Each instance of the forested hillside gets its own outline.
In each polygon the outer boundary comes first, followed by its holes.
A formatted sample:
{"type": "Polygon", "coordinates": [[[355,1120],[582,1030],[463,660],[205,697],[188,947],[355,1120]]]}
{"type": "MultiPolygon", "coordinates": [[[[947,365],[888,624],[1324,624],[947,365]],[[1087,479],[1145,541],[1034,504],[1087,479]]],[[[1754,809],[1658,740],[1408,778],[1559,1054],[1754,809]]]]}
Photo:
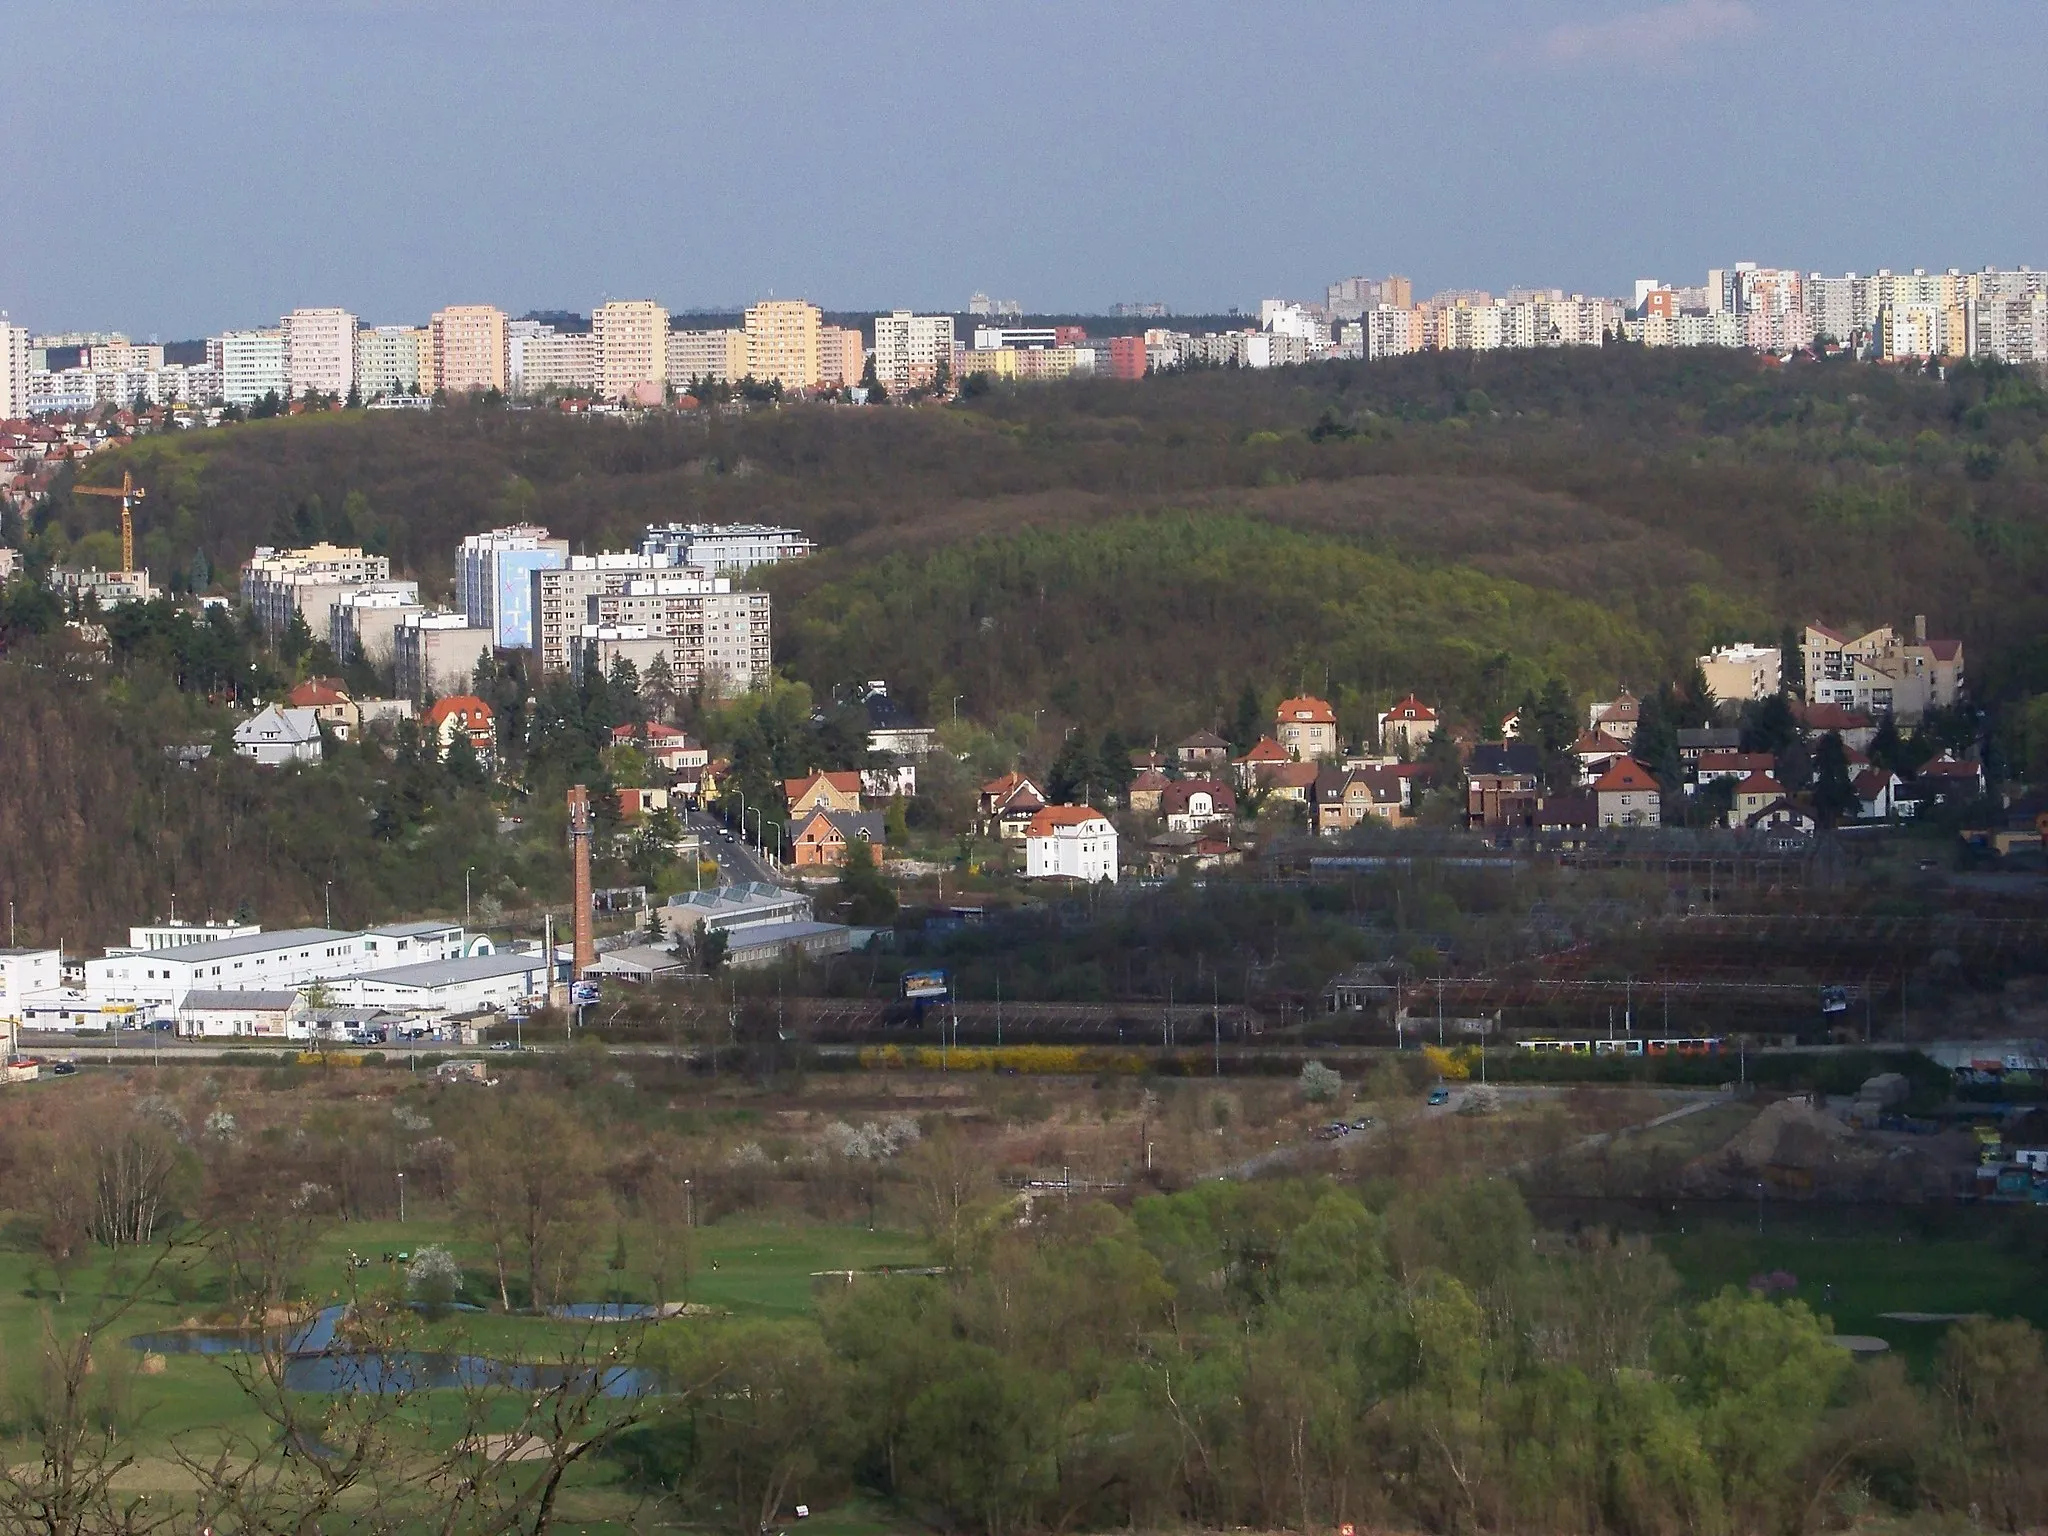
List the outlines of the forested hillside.
{"type": "MultiPolygon", "coordinates": [[[[1509,622],[1475,643],[1597,688],[1666,671],[1700,644],[1740,634],[1770,636],[1803,617],[1905,622],[1916,611],[1970,643],[1977,681],[2001,686],[2018,651],[2048,623],[2048,396],[2016,372],[1962,368],[1949,379],[1840,361],[1775,368],[1748,356],[1615,348],[1592,352],[1431,355],[1388,362],[1027,388],[921,409],[796,408],[628,423],[489,408],[272,421],[143,442],[89,466],[96,482],[133,467],[152,489],[140,526],[152,568],[221,580],[254,544],[323,535],[364,541],[432,581],[446,582],[460,535],[516,516],[540,519],[584,549],[623,544],[649,519],[765,517],[799,523],[827,546],[826,557],[776,579],[793,663],[811,682],[889,673],[964,692],[971,711],[1146,708],[1152,698],[1308,681],[1369,692],[1409,680],[1366,665],[1360,637],[1327,645],[1328,586],[1314,603],[1274,586],[1302,563],[1343,570],[1360,552],[1424,572],[1454,566],[1597,603],[1615,626],[1556,655],[1509,622]],[[1064,632],[1060,667],[1009,651],[991,667],[991,633],[1015,618],[1002,582],[1056,546],[1011,542],[1073,532],[1077,582],[1104,520],[1160,512],[1269,521],[1304,541],[1246,571],[1229,616],[1258,615],[1264,630],[1232,649],[1213,617],[1215,593],[1183,606],[1165,600],[1181,550],[1163,543],[1149,599],[1140,549],[1118,556],[1122,600],[1157,606],[1064,632]],[[890,582],[930,583],[916,626],[866,630],[846,618],[889,560],[890,582]],[[967,601],[940,600],[954,579],[996,583],[967,601]],[[917,564],[954,544],[964,565],[917,564]],[[1189,656],[1204,658],[1199,688],[1184,687],[1189,656]],[[1084,692],[1054,700],[1063,679],[1084,692]]],[[[111,521],[110,503],[58,498],[39,536],[48,553],[111,521]]],[[[1461,708],[1488,706],[1496,688],[1484,666],[1415,677],[1458,691],[1461,708]]],[[[1479,590],[1470,573],[1416,580],[1416,593],[1479,590]]],[[[1451,635],[1465,614],[1453,601],[1422,632],[1451,635]]],[[[1183,516],[1127,525],[1120,539],[1188,525],[1183,516]]]]}

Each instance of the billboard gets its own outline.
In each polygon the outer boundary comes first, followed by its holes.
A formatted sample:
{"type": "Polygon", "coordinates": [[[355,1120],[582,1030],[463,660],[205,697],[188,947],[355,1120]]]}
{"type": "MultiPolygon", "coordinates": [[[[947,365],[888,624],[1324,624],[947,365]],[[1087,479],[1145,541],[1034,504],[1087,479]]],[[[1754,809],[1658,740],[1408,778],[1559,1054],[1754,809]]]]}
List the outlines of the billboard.
{"type": "Polygon", "coordinates": [[[942,970],[918,970],[904,973],[902,980],[902,995],[907,1000],[919,1001],[944,1000],[949,994],[947,973],[942,970]]]}

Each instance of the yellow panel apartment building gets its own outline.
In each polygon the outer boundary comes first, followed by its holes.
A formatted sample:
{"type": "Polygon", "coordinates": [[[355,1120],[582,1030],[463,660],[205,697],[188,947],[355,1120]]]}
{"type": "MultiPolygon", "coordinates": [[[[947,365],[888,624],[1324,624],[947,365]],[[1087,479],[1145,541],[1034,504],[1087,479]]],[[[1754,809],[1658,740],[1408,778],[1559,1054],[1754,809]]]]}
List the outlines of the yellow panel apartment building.
{"type": "Polygon", "coordinates": [[[747,342],[748,374],[759,382],[778,381],[786,392],[803,392],[816,388],[820,382],[822,314],[818,308],[800,300],[768,300],[747,309],[743,323],[747,342]]]}
{"type": "Polygon", "coordinates": [[[453,306],[434,313],[430,322],[432,378],[422,380],[423,389],[459,394],[495,389],[503,393],[507,386],[507,335],[505,314],[492,305],[453,306]]]}
{"type": "Polygon", "coordinates": [[[599,306],[592,315],[592,336],[597,353],[599,394],[606,400],[629,398],[640,384],[664,385],[668,377],[668,316],[665,309],[650,301],[617,301],[599,306]]]}

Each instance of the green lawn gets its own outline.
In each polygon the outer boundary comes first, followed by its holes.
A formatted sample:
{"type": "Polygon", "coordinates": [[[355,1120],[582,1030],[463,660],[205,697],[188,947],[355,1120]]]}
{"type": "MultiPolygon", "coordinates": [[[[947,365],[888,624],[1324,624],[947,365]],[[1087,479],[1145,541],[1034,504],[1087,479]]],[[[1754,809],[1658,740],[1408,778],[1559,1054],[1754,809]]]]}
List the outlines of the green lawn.
{"type": "Polygon", "coordinates": [[[1752,1275],[1781,1269],[1799,1279],[1794,1296],[1833,1320],[1836,1332],[1884,1337],[1919,1372],[1930,1368],[1947,1324],[1902,1322],[1882,1317],[1885,1312],[1981,1313],[2021,1317],[2048,1328],[2048,1291],[2041,1268],[1992,1237],[1922,1236],[1905,1231],[1865,1236],[1823,1235],[1798,1231],[1798,1217],[1773,1206],[1765,1211],[1764,1234],[1732,1225],[1658,1236],[1656,1246],[1675,1266],[1692,1294],[1708,1296],[1727,1285],[1745,1287],[1752,1275]]]}
{"type": "MultiPolygon", "coordinates": [[[[237,1430],[257,1434],[263,1425],[232,1377],[227,1358],[169,1354],[159,1375],[131,1374],[122,1367],[142,1363],[127,1341],[142,1333],[222,1321],[220,1293],[204,1255],[195,1248],[174,1258],[103,1335],[99,1381],[127,1381],[131,1447],[146,1460],[160,1456],[169,1440],[194,1431],[237,1430]]],[[[815,1271],[923,1263],[924,1245],[911,1234],[846,1225],[746,1220],[700,1228],[688,1299],[728,1311],[798,1315],[814,1306],[815,1271]]],[[[132,1290],[146,1263],[101,1254],[71,1277],[65,1304],[57,1305],[47,1267],[31,1246],[0,1242],[0,1359],[15,1375],[34,1369],[46,1327],[67,1339],[87,1323],[102,1296],[132,1290]]],[[[492,1302],[488,1251],[457,1236],[446,1218],[438,1214],[408,1222],[351,1223],[324,1233],[304,1278],[308,1301],[319,1305],[346,1295],[351,1253],[370,1262],[355,1273],[358,1290],[392,1294],[402,1281],[395,1255],[437,1241],[454,1251],[470,1280],[469,1301],[492,1302]]],[[[549,1353],[572,1347],[589,1333],[601,1339],[617,1325],[569,1323],[489,1313],[458,1314],[423,1328],[422,1347],[462,1349],[494,1356],[549,1353]]],[[[624,1271],[607,1269],[617,1241],[608,1236],[579,1287],[584,1299],[601,1299],[615,1291],[637,1300],[652,1299],[652,1284],[640,1266],[636,1231],[628,1226],[624,1271]]]]}

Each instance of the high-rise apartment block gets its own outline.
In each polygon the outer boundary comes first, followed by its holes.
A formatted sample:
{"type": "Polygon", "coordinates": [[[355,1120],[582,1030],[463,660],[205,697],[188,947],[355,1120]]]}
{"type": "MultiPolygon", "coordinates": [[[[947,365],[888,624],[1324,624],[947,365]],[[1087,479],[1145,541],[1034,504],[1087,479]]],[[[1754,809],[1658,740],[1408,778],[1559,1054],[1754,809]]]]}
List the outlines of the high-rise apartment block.
{"type": "Polygon", "coordinates": [[[219,369],[221,398],[230,405],[245,407],[273,393],[281,399],[289,393],[285,338],[282,329],[231,331],[208,341],[208,362],[219,369]]]}
{"type": "Polygon", "coordinates": [[[0,313],[0,420],[20,418],[28,413],[30,358],[30,336],[26,328],[13,324],[4,313],[0,313]]]}
{"type": "Polygon", "coordinates": [[[1384,306],[1406,309],[1413,306],[1412,283],[1407,277],[1391,276],[1377,280],[1360,276],[1343,279],[1327,287],[1325,306],[1333,320],[1360,319],[1374,307],[1384,306]]]}
{"type": "Polygon", "coordinates": [[[952,315],[919,316],[908,310],[897,310],[888,315],[877,316],[874,323],[874,360],[876,380],[891,393],[932,387],[942,366],[950,370],[955,338],[955,323],[952,315]]]}
{"type": "Polygon", "coordinates": [[[867,355],[862,333],[857,328],[821,327],[819,347],[820,385],[833,389],[849,388],[859,383],[865,372],[867,355]]]}
{"type": "Polygon", "coordinates": [[[507,386],[506,318],[502,311],[488,305],[446,307],[433,315],[430,322],[432,378],[420,381],[427,392],[444,391],[451,395],[496,390],[503,394],[507,386]]]}
{"type": "Polygon", "coordinates": [[[537,569],[531,573],[532,646],[540,671],[551,674],[568,672],[576,659],[580,633],[587,619],[589,599],[607,591],[622,591],[629,580],[669,568],[664,560],[638,552],[603,552],[595,555],[572,556],[561,567],[537,569]]]}
{"type": "Polygon", "coordinates": [[[338,308],[294,309],[281,323],[285,343],[286,369],[290,394],[296,399],[309,392],[338,399],[348,394],[355,384],[355,358],[356,316],[338,308]]]}
{"type": "Polygon", "coordinates": [[[599,306],[592,315],[592,338],[596,353],[598,393],[607,401],[637,398],[646,386],[659,390],[668,380],[667,355],[668,319],[666,310],[651,301],[615,301],[599,306]]]}
{"type": "Polygon", "coordinates": [[[769,300],[751,307],[745,312],[744,321],[748,357],[747,374],[758,381],[779,383],[786,392],[798,393],[816,389],[821,377],[820,352],[821,313],[815,306],[800,300],[769,300]]]}
{"type": "Polygon", "coordinates": [[[686,389],[693,381],[706,380],[722,384],[737,382],[748,374],[748,345],[746,331],[738,329],[702,331],[671,331],[667,339],[667,377],[679,389],[686,389]]]}
{"type": "Polygon", "coordinates": [[[355,341],[355,385],[362,401],[432,391],[425,381],[431,377],[430,331],[410,326],[382,326],[358,331],[355,341]]]}
{"type": "Polygon", "coordinates": [[[389,558],[365,553],[362,549],[323,543],[287,551],[260,545],[242,568],[239,593],[268,633],[277,634],[286,629],[295,610],[317,637],[329,634],[330,608],[344,593],[367,584],[391,581],[389,558]]]}
{"type": "Polygon", "coordinates": [[[561,568],[568,560],[568,541],[552,538],[545,527],[521,525],[465,537],[459,550],[457,572],[457,602],[471,625],[489,631],[494,646],[502,648],[530,648],[534,642],[533,572],[561,568]]]}
{"type": "Polygon", "coordinates": [[[815,551],[814,542],[797,529],[753,524],[673,524],[649,526],[638,551],[658,565],[696,570],[713,575],[737,575],[754,567],[804,558],[815,551]]]}
{"type": "Polygon", "coordinates": [[[570,666],[573,676],[592,664],[608,671],[613,660],[624,656],[643,673],[658,654],[665,656],[680,689],[702,689],[713,697],[730,697],[753,688],[768,677],[771,661],[771,598],[765,591],[733,591],[729,579],[674,573],[634,576],[615,589],[591,597],[570,666]]]}
{"type": "Polygon", "coordinates": [[[555,327],[531,320],[508,321],[507,359],[508,389],[515,394],[536,394],[552,389],[583,391],[596,388],[599,375],[596,341],[590,332],[558,331],[555,327]]]}

